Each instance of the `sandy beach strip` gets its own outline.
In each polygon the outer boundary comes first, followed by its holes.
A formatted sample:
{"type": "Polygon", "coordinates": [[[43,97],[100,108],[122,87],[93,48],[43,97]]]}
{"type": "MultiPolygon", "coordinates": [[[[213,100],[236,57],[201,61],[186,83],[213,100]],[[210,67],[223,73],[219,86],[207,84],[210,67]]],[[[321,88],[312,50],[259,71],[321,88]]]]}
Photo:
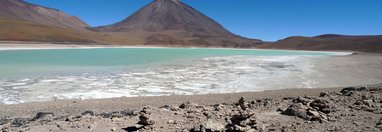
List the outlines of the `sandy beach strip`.
{"type": "Polygon", "coordinates": [[[338,92],[342,88],[323,88],[321,89],[295,89],[273,90],[269,90],[261,92],[247,92],[239,93],[219,94],[197,95],[164,96],[144,97],[127,97],[108,99],[101,99],[79,100],[62,100],[42,102],[35,102],[18,104],[8,105],[0,105],[0,117],[10,116],[17,117],[24,117],[33,116],[37,113],[42,111],[46,111],[53,112],[57,115],[66,115],[79,114],[85,111],[90,110],[99,113],[105,112],[116,111],[127,109],[131,109],[135,110],[139,109],[144,106],[153,106],[157,107],[165,105],[177,105],[185,102],[190,101],[200,104],[207,105],[211,105],[221,103],[232,103],[237,101],[241,97],[245,97],[249,100],[253,100],[263,98],[278,98],[298,96],[318,96],[320,92],[325,91],[331,92],[335,91],[338,92]]]}
{"type": "Polygon", "coordinates": [[[283,51],[304,52],[313,52],[326,53],[330,53],[334,55],[350,55],[354,53],[360,53],[356,51],[319,51],[297,50],[293,50],[275,49],[271,49],[243,48],[234,48],[212,47],[184,47],[172,46],[174,47],[155,45],[116,45],[94,44],[77,44],[71,43],[65,44],[59,43],[55,44],[53,43],[31,42],[6,41],[0,41],[0,51],[3,50],[27,50],[48,49],[84,49],[105,48],[192,48],[210,48],[219,49],[240,50],[268,50],[283,51]]]}

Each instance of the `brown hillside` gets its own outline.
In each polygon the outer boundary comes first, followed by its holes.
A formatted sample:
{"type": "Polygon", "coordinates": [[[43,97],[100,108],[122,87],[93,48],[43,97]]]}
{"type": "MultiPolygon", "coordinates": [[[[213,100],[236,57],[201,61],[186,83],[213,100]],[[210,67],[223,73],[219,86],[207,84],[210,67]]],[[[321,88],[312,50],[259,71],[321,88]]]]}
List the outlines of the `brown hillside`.
{"type": "Polygon", "coordinates": [[[264,48],[283,49],[287,49],[310,50],[346,50],[357,51],[378,52],[382,52],[382,35],[370,36],[358,36],[338,35],[329,34],[325,35],[322,35],[314,37],[305,37],[299,36],[291,37],[275,42],[267,43],[257,46],[259,48],[264,48]]]}
{"type": "Polygon", "coordinates": [[[118,33],[100,33],[82,30],[77,30],[46,25],[34,22],[19,19],[1,18],[0,16],[0,40],[11,41],[27,41],[48,42],[59,43],[64,42],[75,43],[79,44],[83,43],[90,44],[140,44],[144,43],[139,38],[137,34],[135,35],[126,34],[118,33]]]}
{"type": "Polygon", "coordinates": [[[65,13],[61,11],[54,9],[28,3],[23,0],[0,0],[0,17],[12,18],[17,19],[21,19],[31,21],[38,23],[49,25],[52,25],[60,27],[78,29],[83,29],[84,27],[88,27],[88,25],[84,22],[76,17],[68,15],[65,13]]]}

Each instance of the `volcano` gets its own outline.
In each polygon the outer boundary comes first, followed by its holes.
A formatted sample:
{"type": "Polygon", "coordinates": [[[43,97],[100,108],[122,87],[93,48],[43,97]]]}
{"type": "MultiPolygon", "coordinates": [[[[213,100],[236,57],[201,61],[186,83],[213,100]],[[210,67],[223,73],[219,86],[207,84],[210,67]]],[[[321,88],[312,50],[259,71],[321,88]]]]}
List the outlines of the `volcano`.
{"type": "Polygon", "coordinates": [[[259,42],[259,40],[249,39],[233,34],[218,23],[195,9],[178,0],[155,0],[136,12],[126,19],[111,25],[92,28],[92,30],[102,32],[123,32],[141,34],[147,44],[175,45],[186,46],[208,46],[243,47],[250,47],[259,42]]]}

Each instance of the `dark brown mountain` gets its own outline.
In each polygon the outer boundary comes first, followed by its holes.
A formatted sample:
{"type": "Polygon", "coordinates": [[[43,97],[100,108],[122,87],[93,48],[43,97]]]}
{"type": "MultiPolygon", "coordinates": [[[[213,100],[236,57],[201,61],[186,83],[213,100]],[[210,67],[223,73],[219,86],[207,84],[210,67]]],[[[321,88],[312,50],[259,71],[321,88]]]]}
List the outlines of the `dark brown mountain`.
{"type": "Polygon", "coordinates": [[[6,18],[21,19],[31,21],[37,23],[67,28],[82,29],[89,26],[87,24],[76,17],[72,16],[70,16],[61,11],[37,5],[32,4],[25,2],[22,0],[0,0],[0,17],[6,18]]]}
{"type": "Polygon", "coordinates": [[[99,33],[90,31],[86,29],[88,25],[76,17],[70,16],[58,10],[45,7],[28,3],[21,0],[0,0],[0,41],[24,41],[60,43],[71,43],[84,44],[82,43],[91,44],[95,43],[102,44],[142,44],[143,42],[133,34],[109,33],[99,33]]]}
{"type": "Polygon", "coordinates": [[[252,47],[259,40],[252,40],[236,35],[235,35],[227,30],[221,25],[205,15],[204,15],[193,8],[185,4],[179,0],[155,0],[129,17],[122,21],[111,25],[93,28],[92,30],[103,32],[132,32],[141,33],[146,41],[146,44],[159,44],[187,46],[218,46],[241,47],[252,47]]]}
{"type": "Polygon", "coordinates": [[[38,23],[31,21],[14,18],[4,18],[0,17],[0,41],[8,41],[43,42],[57,43],[82,44],[109,44],[114,45],[118,44],[118,45],[122,44],[127,45],[138,45],[144,43],[135,34],[115,33],[102,33],[83,30],[53,26],[45,24],[38,23]]]}
{"type": "Polygon", "coordinates": [[[307,37],[299,36],[289,37],[285,39],[277,41],[278,42],[264,43],[256,47],[261,48],[286,49],[311,50],[348,50],[355,51],[378,52],[382,52],[382,35],[366,36],[359,36],[341,35],[331,34],[322,35],[313,37],[307,37]]]}

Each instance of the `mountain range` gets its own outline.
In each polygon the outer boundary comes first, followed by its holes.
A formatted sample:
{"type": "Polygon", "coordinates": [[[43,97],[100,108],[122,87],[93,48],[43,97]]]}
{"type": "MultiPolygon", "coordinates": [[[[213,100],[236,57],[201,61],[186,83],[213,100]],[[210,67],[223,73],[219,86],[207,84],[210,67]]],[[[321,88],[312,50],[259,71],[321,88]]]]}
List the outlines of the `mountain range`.
{"type": "Polygon", "coordinates": [[[228,47],[251,48],[299,49],[306,50],[350,50],[380,52],[382,48],[382,36],[357,36],[335,35],[331,34],[312,37],[295,36],[274,42],[264,42],[258,39],[251,39],[236,35],[226,29],[217,22],[179,0],[155,0],[150,3],[122,21],[110,25],[95,27],[91,27],[83,21],[75,16],[71,16],[59,10],[33,4],[20,0],[0,0],[0,40],[13,41],[37,41],[59,43],[63,42],[80,44],[84,43],[89,44],[133,45],[154,45],[167,46],[190,47],[228,47]]]}
{"type": "Polygon", "coordinates": [[[258,48],[273,49],[287,49],[310,50],[337,50],[339,51],[344,50],[353,51],[376,52],[382,52],[382,35],[355,36],[348,35],[327,34],[321,35],[313,37],[296,36],[290,37],[274,42],[266,42],[263,44],[255,46],[258,48]]]}

